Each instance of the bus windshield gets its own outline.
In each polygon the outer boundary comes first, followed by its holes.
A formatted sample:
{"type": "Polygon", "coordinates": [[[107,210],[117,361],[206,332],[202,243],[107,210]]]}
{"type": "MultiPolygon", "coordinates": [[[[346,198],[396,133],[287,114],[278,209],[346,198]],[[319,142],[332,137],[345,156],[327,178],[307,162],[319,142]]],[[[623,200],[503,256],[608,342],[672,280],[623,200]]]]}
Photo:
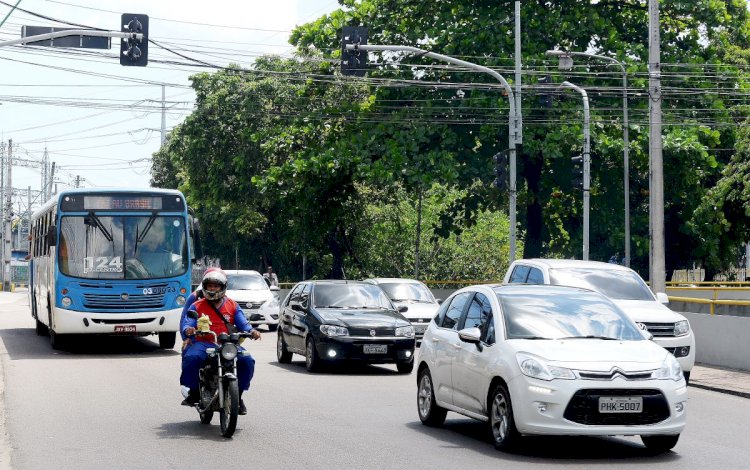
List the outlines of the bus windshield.
{"type": "Polygon", "coordinates": [[[188,270],[189,258],[187,251],[187,235],[184,218],[179,216],[162,216],[157,213],[151,216],[133,216],[111,215],[91,212],[86,216],[63,216],[60,225],[60,239],[58,244],[59,266],[62,273],[71,276],[90,279],[147,279],[173,277],[183,274],[188,270]]]}

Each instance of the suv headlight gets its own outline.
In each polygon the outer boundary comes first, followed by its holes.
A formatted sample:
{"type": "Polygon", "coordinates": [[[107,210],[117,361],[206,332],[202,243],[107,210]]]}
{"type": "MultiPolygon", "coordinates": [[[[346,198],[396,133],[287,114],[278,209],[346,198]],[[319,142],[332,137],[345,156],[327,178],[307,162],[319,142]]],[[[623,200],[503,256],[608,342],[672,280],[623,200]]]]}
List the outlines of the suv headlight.
{"type": "Polygon", "coordinates": [[[670,379],[676,381],[683,380],[683,373],[679,363],[672,354],[668,354],[660,368],[652,374],[652,377],[656,379],[670,379]]]}
{"type": "Polygon", "coordinates": [[[690,329],[689,324],[687,320],[683,320],[675,323],[674,328],[674,332],[675,336],[683,336],[688,334],[690,329]]]}
{"type": "Polygon", "coordinates": [[[411,338],[415,336],[415,331],[413,327],[411,326],[404,326],[402,327],[397,327],[395,330],[395,336],[400,337],[404,337],[411,338]]]}
{"type": "Polygon", "coordinates": [[[325,335],[330,337],[343,336],[348,336],[349,334],[348,329],[344,327],[322,324],[324,325],[320,325],[320,331],[325,335]]]}
{"type": "Polygon", "coordinates": [[[517,353],[516,358],[522,373],[526,376],[543,380],[548,381],[559,379],[571,380],[575,379],[574,373],[569,369],[552,365],[540,358],[524,353],[517,353]]]}

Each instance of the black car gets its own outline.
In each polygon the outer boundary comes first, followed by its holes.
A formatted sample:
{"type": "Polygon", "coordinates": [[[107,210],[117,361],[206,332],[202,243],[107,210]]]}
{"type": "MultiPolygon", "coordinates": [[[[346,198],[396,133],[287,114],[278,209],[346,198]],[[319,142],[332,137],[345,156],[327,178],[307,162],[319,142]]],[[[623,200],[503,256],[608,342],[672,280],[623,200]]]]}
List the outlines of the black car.
{"type": "Polygon", "coordinates": [[[399,373],[409,373],[413,370],[415,345],[414,329],[378,286],[358,281],[318,280],[297,283],[282,304],[277,343],[277,358],[280,363],[290,363],[293,353],[305,355],[307,370],[318,371],[325,362],[348,361],[374,364],[385,363],[396,363],[399,373]]]}

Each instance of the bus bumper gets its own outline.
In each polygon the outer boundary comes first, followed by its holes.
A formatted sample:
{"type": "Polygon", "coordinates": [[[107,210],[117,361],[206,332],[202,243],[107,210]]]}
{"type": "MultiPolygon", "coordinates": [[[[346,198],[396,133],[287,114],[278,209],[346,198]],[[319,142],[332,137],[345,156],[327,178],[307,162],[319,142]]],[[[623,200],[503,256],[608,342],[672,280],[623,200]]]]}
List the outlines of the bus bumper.
{"type": "Polygon", "coordinates": [[[57,334],[113,334],[136,335],[164,332],[175,332],[179,331],[182,308],[153,312],[102,313],[90,312],[83,312],[54,307],[51,327],[57,334]]]}

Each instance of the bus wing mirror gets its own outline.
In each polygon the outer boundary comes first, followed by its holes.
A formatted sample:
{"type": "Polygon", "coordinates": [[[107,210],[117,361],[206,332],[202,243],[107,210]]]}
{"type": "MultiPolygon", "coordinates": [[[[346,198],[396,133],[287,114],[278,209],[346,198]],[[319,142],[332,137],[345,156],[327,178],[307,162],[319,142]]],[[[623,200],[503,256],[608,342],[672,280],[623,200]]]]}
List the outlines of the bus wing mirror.
{"type": "Polygon", "coordinates": [[[56,226],[53,224],[49,226],[46,236],[47,238],[47,242],[49,246],[56,246],[57,242],[56,230],[56,226]]]}
{"type": "Polygon", "coordinates": [[[203,252],[201,240],[200,235],[200,227],[199,220],[193,216],[191,225],[193,244],[193,261],[203,258],[203,252]]]}

